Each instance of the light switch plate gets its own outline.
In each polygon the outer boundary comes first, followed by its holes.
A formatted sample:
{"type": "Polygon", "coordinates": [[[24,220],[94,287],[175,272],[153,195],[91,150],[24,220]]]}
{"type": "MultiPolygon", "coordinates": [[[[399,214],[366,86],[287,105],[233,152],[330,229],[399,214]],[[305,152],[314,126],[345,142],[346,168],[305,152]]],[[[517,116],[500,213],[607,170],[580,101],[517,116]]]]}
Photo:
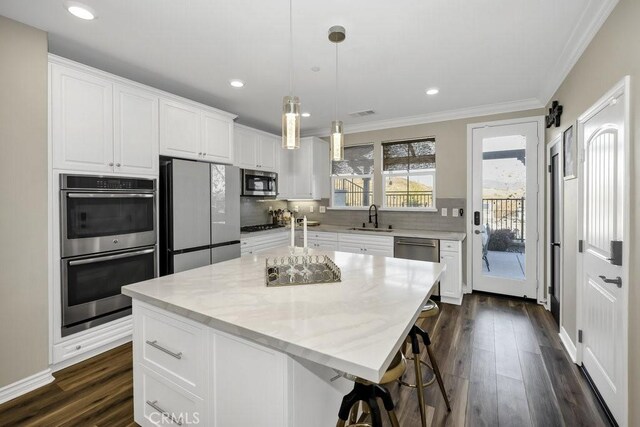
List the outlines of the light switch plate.
{"type": "Polygon", "coordinates": [[[324,206],[320,206],[319,208],[319,212],[322,213],[326,213],[326,207],[324,206]]]}
{"type": "Polygon", "coordinates": [[[312,213],[314,212],[314,206],[312,205],[310,206],[309,207],[309,212],[312,213]]]}
{"type": "Polygon", "coordinates": [[[441,211],[441,215],[446,217],[448,214],[448,209],[446,208],[442,208],[441,211]]]}
{"type": "Polygon", "coordinates": [[[453,210],[452,208],[452,216],[455,217],[459,217],[459,210],[458,208],[454,208],[453,210]]]}
{"type": "Polygon", "coordinates": [[[272,212],[273,211],[273,207],[271,206],[269,206],[268,211],[268,212],[272,212]]]}
{"type": "Polygon", "coordinates": [[[298,213],[299,211],[299,206],[295,205],[297,206],[294,206],[294,212],[298,213]]]}

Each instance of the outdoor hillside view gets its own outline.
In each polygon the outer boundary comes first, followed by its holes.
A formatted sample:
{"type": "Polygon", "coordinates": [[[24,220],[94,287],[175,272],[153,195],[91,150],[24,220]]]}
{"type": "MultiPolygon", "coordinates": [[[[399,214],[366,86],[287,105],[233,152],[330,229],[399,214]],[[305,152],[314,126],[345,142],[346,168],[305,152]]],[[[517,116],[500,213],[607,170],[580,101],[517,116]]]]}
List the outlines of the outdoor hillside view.
{"type": "Polygon", "coordinates": [[[345,160],[333,162],[332,171],[334,176],[333,183],[333,206],[356,207],[368,206],[374,202],[388,208],[423,208],[434,207],[434,183],[436,163],[435,138],[430,137],[417,140],[382,143],[382,169],[384,193],[383,200],[373,200],[373,144],[348,147],[344,150],[345,160]]]}

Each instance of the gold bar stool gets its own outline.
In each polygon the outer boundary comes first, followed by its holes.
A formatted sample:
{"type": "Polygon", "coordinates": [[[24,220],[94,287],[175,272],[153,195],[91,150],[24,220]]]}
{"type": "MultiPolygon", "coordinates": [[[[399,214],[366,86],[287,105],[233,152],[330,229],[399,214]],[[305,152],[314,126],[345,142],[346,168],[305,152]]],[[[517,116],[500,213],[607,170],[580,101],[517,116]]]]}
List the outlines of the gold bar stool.
{"type": "Polygon", "coordinates": [[[406,360],[403,353],[399,351],[394,358],[379,383],[373,383],[356,377],[353,390],[348,394],[344,396],[339,410],[338,417],[337,427],[345,427],[348,420],[351,427],[361,426],[378,427],[383,427],[381,412],[377,401],[377,397],[381,399],[392,426],[395,427],[400,427],[395,411],[395,406],[388,390],[381,385],[393,382],[400,378],[406,369],[406,360]],[[371,424],[358,423],[356,419],[358,408],[360,401],[365,404],[371,417],[371,424]]]}
{"type": "MultiPolygon", "coordinates": [[[[425,303],[419,315],[418,319],[422,319],[434,317],[439,314],[439,307],[436,302],[430,299],[425,303]]],[[[423,387],[427,387],[433,384],[436,380],[435,374],[432,374],[431,378],[425,381],[423,378],[423,387]]],[[[412,388],[417,388],[417,384],[413,384],[403,381],[401,377],[398,381],[401,385],[412,388]]],[[[426,362],[420,359],[419,360],[420,364],[426,367],[433,372],[433,368],[426,362]]],[[[412,344],[409,336],[408,335],[406,340],[408,347],[412,344]]],[[[409,360],[413,361],[415,357],[411,356],[412,357],[405,357],[409,360]]],[[[403,352],[406,354],[406,351],[403,352]]]]}
{"type": "MultiPolygon", "coordinates": [[[[424,396],[424,387],[433,384],[434,380],[437,380],[440,389],[445,401],[447,409],[450,413],[451,409],[450,404],[438,365],[430,346],[431,342],[428,333],[416,325],[414,325],[411,330],[408,337],[413,355],[411,359],[414,363],[415,374],[416,378],[416,384],[410,384],[400,380],[399,381],[401,385],[412,387],[417,389],[419,407],[420,411],[422,426],[426,427],[426,418],[424,396]],[[422,338],[424,346],[426,347],[431,366],[420,360],[420,349],[418,337],[422,338]],[[434,378],[424,384],[421,370],[423,364],[430,367],[434,373],[434,378]]],[[[435,302],[429,299],[420,314],[418,318],[426,318],[436,316],[439,312],[439,308],[435,302]]]]}

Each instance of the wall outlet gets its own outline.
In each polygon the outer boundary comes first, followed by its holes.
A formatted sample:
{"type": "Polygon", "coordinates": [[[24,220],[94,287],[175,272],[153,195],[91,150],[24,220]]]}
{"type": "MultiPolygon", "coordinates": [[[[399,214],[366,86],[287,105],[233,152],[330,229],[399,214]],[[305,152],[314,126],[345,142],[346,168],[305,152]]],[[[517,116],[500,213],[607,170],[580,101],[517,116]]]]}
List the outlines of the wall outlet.
{"type": "Polygon", "coordinates": [[[294,212],[298,213],[299,211],[299,206],[295,205],[297,206],[294,206],[294,212]]]}
{"type": "Polygon", "coordinates": [[[459,210],[458,208],[454,208],[453,210],[452,208],[452,216],[455,217],[459,217],[459,210]]]}
{"type": "Polygon", "coordinates": [[[326,213],[326,207],[324,206],[319,206],[319,212],[322,213],[326,213]]]}
{"type": "Polygon", "coordinates": [[[314,206],[312,205],[310,206],[309,207],[309,212],[312,213],[314,212],[314,206]]]}
{"type": "Polygon", "coordinates": [[[445,217],[448,215],[448,209],[446,208],[442,208],[441,211],[441,215],[445,217]]]}

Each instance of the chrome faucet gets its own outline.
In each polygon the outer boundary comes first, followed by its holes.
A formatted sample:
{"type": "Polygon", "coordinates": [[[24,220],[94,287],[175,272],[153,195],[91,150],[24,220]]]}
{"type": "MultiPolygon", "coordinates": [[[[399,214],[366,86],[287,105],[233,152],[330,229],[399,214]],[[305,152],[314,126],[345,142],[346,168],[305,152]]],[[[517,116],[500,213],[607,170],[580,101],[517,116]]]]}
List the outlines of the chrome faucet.
{"type": "Polygon", "coordinates": [[[378,229],[378,210],[376,205],[374,204],[372,204],[369,208],[369,223],[372,223],[372,214],[371,212],[373,208],[375,212],[375,215],[374,213],[375,219],[374,228],[378,229]]]}

